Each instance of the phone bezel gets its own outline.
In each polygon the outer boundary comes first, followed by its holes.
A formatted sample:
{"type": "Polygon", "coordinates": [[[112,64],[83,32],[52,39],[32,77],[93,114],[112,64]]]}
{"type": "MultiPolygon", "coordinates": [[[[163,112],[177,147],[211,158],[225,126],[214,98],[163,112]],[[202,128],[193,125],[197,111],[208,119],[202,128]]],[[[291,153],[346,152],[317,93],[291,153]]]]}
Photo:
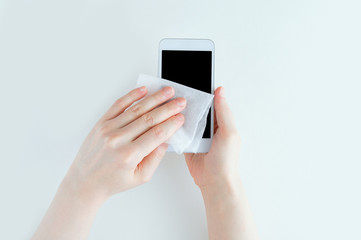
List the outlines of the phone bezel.
{"type": "MultiPolygon", "coordinates": [[[[165,38],[160,41],[159,45],[158,60],[158,77],[161,77],[162,67],[162,50],[171,50],[204,51],[212,51],[211,82],[211,93],[214,94],[214,75],[215,53],[215,45],[213,41],[209,39],[199,39],[177,38],[165,38]]],[[[211,109],[211,138],[207,139],[203,138],[202,139],[198,148],[198,152],[208,152],[211,146],[212,141],[214,133],[214,102],[212,102],[211,109]]],[[[166,151],[175,152],[170,145],[166,151]]]]}

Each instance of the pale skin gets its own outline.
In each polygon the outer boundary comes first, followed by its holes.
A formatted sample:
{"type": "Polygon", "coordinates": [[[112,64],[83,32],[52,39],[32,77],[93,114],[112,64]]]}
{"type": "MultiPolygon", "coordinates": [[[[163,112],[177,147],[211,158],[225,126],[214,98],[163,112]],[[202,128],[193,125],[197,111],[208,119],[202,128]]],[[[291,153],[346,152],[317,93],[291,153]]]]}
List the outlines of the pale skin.
{"type": "MultiPolygon", "coordinates": [[[[174,96],[174,89],[166,87],[148,97],[144,97],[148,91],[144,86],[133,90],[117,100],[95,125],[83,143],[76,157],[63,180],[49,208],[32,239],[37,240],[51,239],[56,240],[86,240],[95,216],[100,206],[113,195],[150,181],[154,173],[165,154],[167,147],[166,140],[183,125],[185,118],[180,112],[186,107],[186,99],[182,98],[175,99],[163,105],[160,105],[174,96]],[[139,99],[137,104],[130,106],[139,99]]],[[[215,108],[215,132],[210,151],[206,154],[202,153],[195,154],[185,153],[186,162],[196,185],[200,188],[206,208],[209,238],[213,240],[233,240],[237,239],[248,240],[258,239],[254,222],[241,181],[238,167],[240,139],[236,129],[233,116],[226,102],[223,87],[218,87],[215,92],[214,104],[215,108]]]]}

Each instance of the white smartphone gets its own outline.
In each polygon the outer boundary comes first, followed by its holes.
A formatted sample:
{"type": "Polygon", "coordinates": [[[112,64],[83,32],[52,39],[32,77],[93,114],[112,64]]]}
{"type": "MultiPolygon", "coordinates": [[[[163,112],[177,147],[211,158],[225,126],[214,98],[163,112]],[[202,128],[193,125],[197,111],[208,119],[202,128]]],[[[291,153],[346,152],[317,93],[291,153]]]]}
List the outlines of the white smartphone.
{"type": "MultiPolygon", "coordinates": [[[[159,60],[158,77],[179,83],[208,93],[214,94],[214,72],[215,50],[215,46],[213,41],[208,39],[191,39],[169,38],[163,38],[159,44],[159,60]]],[[[210,148],[213,136],[214,124],[214,105],[213,102],[208,114],[206,127],[201,140],[198,150],[198,152],[208,152],[210,148]]],[[[173,152],[174,151],[170,145],[167,150],[168,151],[173,152]]]]}

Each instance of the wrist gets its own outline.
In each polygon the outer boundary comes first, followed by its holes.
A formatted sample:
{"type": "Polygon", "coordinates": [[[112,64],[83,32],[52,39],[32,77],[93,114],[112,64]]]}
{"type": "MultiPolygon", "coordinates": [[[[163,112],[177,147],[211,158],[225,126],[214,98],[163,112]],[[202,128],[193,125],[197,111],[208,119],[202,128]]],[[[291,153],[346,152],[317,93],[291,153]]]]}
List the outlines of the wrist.
{"type": "Polygon", "coordinates": [[[106,201],[108,197],[104,194],[100,193],[100,191],[97,191],[90,186],[85,184],[80,184],[69,176],[66,176],[59,187],[58,194],[65,196],[75,203],[83,206],[90,207],[98,208],[106,201]]]}
{"type": "Polygon", "coordinates": [[[238,199],[240,196],[242,192],[242,184],[241,180],[239,176],[231,178],[223,178],[213,182],[214,183],[207,184],[199,187],[201,191],[202,195],[204,199],[238,199]]]}
{"type": "Polygon", "coordinates": [[[52,202],[38,229],[32,239],[86,239],[87,234],[97,212],[104,200],[103,198],[97,198],[82,194],[75,187],[74,179],[70,179],[67,175],[60,185],[52,202]]]}

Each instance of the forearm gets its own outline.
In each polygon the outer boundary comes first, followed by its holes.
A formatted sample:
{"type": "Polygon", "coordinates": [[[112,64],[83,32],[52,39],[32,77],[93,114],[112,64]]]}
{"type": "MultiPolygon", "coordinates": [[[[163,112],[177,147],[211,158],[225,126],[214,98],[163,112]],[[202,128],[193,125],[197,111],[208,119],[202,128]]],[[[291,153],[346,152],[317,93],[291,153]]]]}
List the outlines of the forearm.
{"type": "Polygon", "coordinates": [[[60,186],[47,212],[32,239],[33,240],[53,239],[54,240],[79,240],[86,239],[94,218],[98,209],[104,201],[103,199],[92,196],[86,196],[79,194],[81,193],[71,188],[70,183],[64,180],[60,186]]]}
{"type": "Polygon", "coordinates": [[[227,183],[223,183],[216,186],[212,185],[202,187],[201,189],[206,209],[208,227],[209,239],[214,240],[222,239],[223,240],[251,240],[258,239],[255,226],[248,202],[240,179],[235,181],[228,181],[227,183]]]}

